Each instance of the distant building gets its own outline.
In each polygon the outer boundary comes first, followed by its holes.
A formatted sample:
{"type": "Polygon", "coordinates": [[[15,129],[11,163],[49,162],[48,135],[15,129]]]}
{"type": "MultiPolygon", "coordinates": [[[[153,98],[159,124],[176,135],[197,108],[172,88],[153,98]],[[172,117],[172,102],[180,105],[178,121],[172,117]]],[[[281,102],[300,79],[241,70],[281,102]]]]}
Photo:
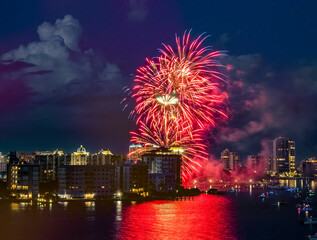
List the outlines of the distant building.
{"type": "Polygon", "coordinates": [[[224,167],[224,170],[230,171],[231,170],[235,170],[239,168],[239,166],[240,162],[238,153],[234,152],[231,152],[227,149],[225,149],[221,154],[221,159],[223,163],[224,167]]]}
{"type": "Polygon", "coordinates": [[[13,195],[19,198],[37,198],[38,194],[39,176],[39,165],[29,164],[23,161],[18,162],[10,163],[9,162],[7,172],[7,185],[12,194],[13,195]]]}
{"type": "Polygon", "coordinates": [[[119,165],[123,163],[127,160],[127,155],[123,154],[119,154],[121,155],[112,155],[111,158],[111,165],[119,165]]]}
{"type": "Polygon", "coordinates": [[[6,179],[7,173],[7,164],[6,159],[2,154],[0,151],[0,179],[6,179]]]}
{"type": "Polygon", "coordinates": [[[267,154],[258,153],[260,154],[256,155],[259,157],[262,165],[260,166],[263,167],[264,174],[270,174],[272,173],[271,168],[272,156],[271,156],[267,154]]]}
{"type": "Polygon", "coordinates": [[[149,184],[154,185],[157,191],[165,191],[174,190],[178,189],[181,183],[181,155],[174,152],[168,149],[164,148],[159,148],[154,150],[153,150],[142,155],[142,162],[147,165],[149,169],[149,184]]]}
{"type": "Polygon", "coordinates": [[[58,174],[58,169],[61,165],[65,165],[70,164],[70,156],[68,155],[63,153],[63,151],[56,149],[58,150],[52,151],[54,152],[49,151],[43,152],[36,152],[35,154],[34,163],[39,165],[40,169],[40,174],[39,178],[40,182],[49,182],[57,180],[58,174]]]}
{"type": "Polygon", "coordinates": [[[77,151],[71,154],[71,165],[87,165],[89,160],[89,152],[87,152],[85,148],[81,145],[77,150],[77,151]]]}
{"type": "Polygon", "coordinates": [[[248,155],[247,158],[247,167],[251,169],[253,168],[253,169],[258,167],[260,163],[261,159],[261,156],[257,155],[248,155]]]}
{"type": "Polygon", "coordinates": [[[59,168],[59,177],[58,192],[59,196],[66,198],[85,198],[112,197],[116,189],[115,186],[115,166],[109,165],[67,165],[59,168]]]}
{"type": "Polygon", "coordinates": [[[260,153],[256,155],[248,155],[247,158],[247,162],[246,164],[248,171],[254,171],[254,172],[262,175],[266,174],[270,174],[270,157],[267,156],[260,153]]]}
{"type": "Polygon", "coordinates": [[[148,166],[138,161],[137,163],[133,163],[132,161],[126,161],[126,162],[116,167],[116,187],[118,191],[126,193],[128,192],[131,193],[137,193],[141,195],[143,194],[145,196],[148,186],[148,166]]]}
{"type": "Polygon", "coordinates": [[[289,176],[295,173],[295,142],[291,140],[281,137],[277,138],[273,141],[273,170],[279,175],[289,176]]]}
{"type": "Polygon", "coordinates": [[[20,161],[24,161],[25,163],[34,164],[35,154],[33,153],[27,153],[19,152],[18,154],[17,152],[17,157],[20,161]]]}
{"type": "Polygon", "coordinates": [[[317,158],[309,158],[309,159],[302,161],[301,165],[302,175],[303,177],[308,178],[317,178],[317,158]]]}
{"type": "Polygon", "coordinates": [[[111,157],[114,155],[109,151],[111,150],[107,150],[101,149],[99,152],[91,155],[91,159],[90,163],[93,165],[111,165],[111,157]]]}

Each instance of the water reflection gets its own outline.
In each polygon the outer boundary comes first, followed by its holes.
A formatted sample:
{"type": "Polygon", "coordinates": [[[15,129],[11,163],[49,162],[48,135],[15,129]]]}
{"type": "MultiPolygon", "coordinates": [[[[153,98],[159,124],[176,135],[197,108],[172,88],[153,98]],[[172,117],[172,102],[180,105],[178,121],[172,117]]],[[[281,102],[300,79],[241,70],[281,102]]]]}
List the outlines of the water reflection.
{"type": "Polygon", "coordinates": [[[122,219],[122,201],[116,201],[116,221],[121,221],[122,219]]]}
{"type": "MultiPolygon", "coordinates": [[[[0,201],[0,208],[1,216],[0,221],[1,239],[69,239],[83,240],[90,239],[100,240],[111,239],[125,240],[136,239],[199,239],[227,240],[246,239],[304,239],[304,236],[317,231],[317,225],[301,227],[298,222],[310,216],[317,216],[316,208],[309,212],[300,211],[295,207],[298,202],[293,193],[287,191],[273,190],[279,195],[272,195],[264,200],[258,197],[264,191],[254,187],[247,191],[238,191],[222,196],[201,195],[190,201],[156,201],[143,203],[114,201],[98,201],[94,202],[74,201],[49,204],[37,203],[15,203],[7,201],[0,201]],[[281,232],[281,226],[288,230],[281,232]],[[287,204],[281,204],[283,199],[287,204]],[[34,225],[38,230],[34,232],[34,225]],[[19,231],[16,230],[19,225],[19,231]]],[[[315,183],[298,180],[296,186],[316,187],[315,183]]],[[[294,184],[289,180],[286,184],[294,184]]]]}
{"type": "Polygon", "coordinates": [[[232,215],[232,204],[231,200],[224,196],[219,196],[201,195],[193,201],[174,201],[176,202],[160,201],[150,202],[124,207],[123,212],[121,226],[117,233],[117,239],[211,239],[218,240],[225,239],[232,240],[237,239],[236,234],[236,224],[232,215]]]}
{"type": "Polygon", "coordinates": [[[93,201],[86,201],[85,204],[87,210],[90,211],[94,211],[95,209],[95,202],[93,201]]]}
{"type": "Polygon", "coordinates": [[[22,202],[18,203],[12,202],[11,205],[11,209],[13,212],[17,212],[22,211],[28,208],[33,204],[29,202],[22,202]]]}
{"type": "Polygon", "coordinates": [[[315,190],[316,188],[316,182],[315,180],[301,179],[285,179],[283,180],[279,180],[279,185],[282,187],[287,186],[285,187],[291,188],[308,189],[315,190]]]}
{"type": "Polygon", "coordinates": [[[34,202],[30,201],[32,202],[12,202],[10,205],[10,209],[11,207],[12,212],[18,212],[35,210],[39,210],[43,211],[44,210],[53,211],[53,203],[49,202],[51,203],[34,202]]]}
{"type": "Polygon", "coordinates": [[[69,202],[63,201],[65,202],[59,202],[59,204],[63,205],[66,210],[68,203],[69,202]]]}
{"type": "Polygon", "coordinates": [[[18,203],[11,203],[11,210],[14,211],[20,211],[21,209],[20,204],[18,203]]]}

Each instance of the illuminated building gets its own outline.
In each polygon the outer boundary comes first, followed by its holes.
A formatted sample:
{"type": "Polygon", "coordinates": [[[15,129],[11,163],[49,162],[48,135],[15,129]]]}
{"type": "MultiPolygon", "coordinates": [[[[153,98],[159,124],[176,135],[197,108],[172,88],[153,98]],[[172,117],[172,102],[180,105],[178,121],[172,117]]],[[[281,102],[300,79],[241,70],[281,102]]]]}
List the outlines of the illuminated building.
{"type": "Polygon", "coordinates": [[[256,172],[260,174],[269,174],[270,172],[269,168],[270,166],[270,158],[260,153],[256,155],[248,155],[247,158],[247,162],[246,164],[248,171],[254,171],[256,174],[256,172]]]}
{"type": "Polygon", "coordinates": [[[157,191],[164,191],[175,190],[179,188],[181,181],[180,182],[181,176],[181,155],[176,153],[171,150],[164,148],[159,148],[154,150],[153,150],[142,155],[142,162],[147,165],[149,170],[149,183],[154,185],[157,191]]]}
{"type": "Polygon", "coordinates": [[[52,151],[54,152],[49,151],[41,152],[36,152],[35,155],[34,163],[39,165],[40,169],[40,176],[39,178],[40,182],[48,182],[57,180],[58,174],[58,168],[62,165],[66,165],[70,163],[70,160],[69,155],[64,154],[63,151],[56,149],[58,150],[52,151]]]}
{"type": "Polygon", "coordinates": [[[0,179],[6,179],[7,173],[7,163],[5,158],[0,151],[0,179]]]}
{"type": "Polygon", "coordinates": [[[89,160],[89,152],[87,152],[85,148],[81,145],[77,150],[77,151],[71,154],[71,165],[87,165],[89,160]]]}
{"type": "Polygon", "coordinates": [[[58,181],[59,181],[58,188],[58,192],[59,196],[67,198],[87,198],[110,197],[114,195],[115,189],[115,167],[111,165],[67,165],[60,167],[58,181]]]}
{"type": "Polygon", "coordinates": [[[127,160],[127,155],[123,154],[119,154],[121,155],[112,155],[111,158],[111,165],[117,165],[121,164],[127,160]]]}
{"type": "Polygon", "coordinates": [[[260,153],[257,155],[259,157],[262,165],[260,166],[263,167],[264,173],[265,174],[270,174],[272,173],[271,168],[272,160],[272,156],[268,154],[270,154],[271,153],[266,154],[260,153]]]}
{"type": "Polygon", "coordinates": [[[91,164],[96,165],[110,165],[111,163],[111,157],[114,155],[108,150],[101,149],[99,152],[92,155],[91,156],[91,164]]]}
{"type": "Polygon", "coordinates": [[[141,160],[141,158],[142,154],[143,154],[150,151],[157,149],[157,147],[153,145],[145,146],[140,145],[142,144],[133,144],[129,146],[129,150],[128,159],[135,162],[136,161],[141,160]]]}
{"type": "Polygon", "coordinates": [[[34,153],[19,153],[21,152],[17,153],[17,157],[18,157],[20,161],[24,161],[24,162],[32,164],[34,163],[35,155],[34,153]]]}
{"type": "Polygon", "coordinates": [[[281,137],[277,138],[273,141],[273,168],[277,174],[284,176],[291,176],[295,171],[295,142],[291,140],[281,137]]]}
{"type": "Polygon", "coordinates": [[[116,167],[116,187],[118,191],[126,193],[128,192],[132,193],[136,193],[141,195],[143,194],[144,195],[147,190],[148,182],[148,166],[143,164],[140,162],[134,163],[130,161],[127,161],[122,164],[121,165],[116,167]]]}
{"type": "Polygon", "coordinates": [[[184,150],[182,147],[178,146],[174,146],[168,149],[171,151],[173,152],[171,153],[179,154],[179,155],[183,154],[184,150]]]}
{"type": "Polygon", "coordinates": [[[38,196],[39,173],[39,165],[29,164],[23,161],[12,163],[8,164],[7,174],[7,178],[8,188],[11,192],[12,195],[18,198],[33,198],[38,196]]]}
{"type": "Polygon", "coordinates": [[[234,170],[238,169],[239,165],[239,155],[235,152],[231,152],[227,149],[225,149],[221,154],[221,159],[223,163],[224,167],[224,170],[231,171],[229,170],[234,170]]]}
{"type": "Polygon", "coordinates": [[[257,155],[248,155],[247,158],[247,167],[251,169],[254,168],[255,168],[260,164],[261,156],[257,155]]]}
{"type": "Polygon", "coordinates": [[[317,158],[310,158],[306,160],[305,160],[301,163],[302,177],[309,178],[317,178],[317,158]]]}

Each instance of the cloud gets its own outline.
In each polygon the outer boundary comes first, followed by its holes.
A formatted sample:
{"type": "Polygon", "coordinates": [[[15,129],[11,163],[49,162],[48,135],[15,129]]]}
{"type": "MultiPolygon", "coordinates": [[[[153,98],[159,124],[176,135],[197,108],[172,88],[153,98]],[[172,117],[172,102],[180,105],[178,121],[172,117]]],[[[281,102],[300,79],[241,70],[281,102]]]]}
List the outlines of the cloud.
{"type": "Polygon", "coordinates": [[[62,19],[57,19],[54,25],[47,22],[45,22],[38,26],[37,32],[39,36],[40,41],[30,43],[26,46],[21,45],[18,49],[12,50],[2,55],[1,58],[4,61],[22,61],[49,68],[53,68],[56,61],[64,61],[68,60],[69,56],[69,50],[79,51],[78,43],[79,37],[82,31],[78,21],[71,16],[67,15],[62,19]]]}
{"type": "Polygon", "coordinates": [[[57,37],[61,37],[63,40],[66,47],[70,49],[75,51],[79,51],[78,42],[78,40],[82,32],[81,26],[80,26],[79,22],[70,15],[66,15],[63,19],[57,19],[54,25],[51,24],[47,22],[42,23],[38,28],[37,30],[39,37],[41,41],[50,41],[52,38],[57,37]]]}
{"type": "Polygon", "coordinates": [[[83,87],[87,87],[91,84],[102,81],[106,87],[112,86],[108,89],[117,91],[121,88],[120,79],[122,79],[119,67],[114,63],[110,63],[105,61],[100,57],[91,49],[82,52],[79,47],[79,40],[82,30],[79,22],[70,15],[66,15],[64,18],[56,20],[55,24],[51,24],[47,22],[42,23],[37,29],[39,40],[9,51],[1,56],[1,60],[7,63],[19,61],[31,64],[34,66],[20,71],[21,73],[26,74],[25,79],[26,85],[32,89],[42,97],[46,98],[54,96],[64,88],[75,91],[79,90],[83,90],[83,87]],[[81,88],[76,90],[74,86],[79,83],[81,88]]]}
{"type": "Polygon", "coordinates": [[[231,82],[228,88],[229,100],[229,122],[225,125],[219,128],[217,137],[218,141],[233,143],[258,133],[265,131],[269,128],[275,127],[271,109],[274,104],[267,90],[259,81],[265,81],[265,74],[261,56],[257,54],[249,54],[251,55],[231,56],[224,60],[225,62],[231,82]],[[259,77],[260,73],[264,76],[259,77]],[[258,76],[255,79],[254,76],[258,76]]]}
{"type": "Polygon", "coordinates": [[[312,110],[317,103],[316,95],[317,91],[317,81],[316,77],[317,69],[317,64],[313,63],[295,68],[289,69],[274,69],[262,59],[261,55],[257,54],[247,54],[249,55],[231,56],[224,60],[230,80],[230,84],[227,89],[229,97],[229,120],[225,123],[220,123],[215,132],[213,141],[221,147],[220,151],[229,146],[232,150],[239,151],[246,155],[260,151],[260,144],[263,139],[273,139],[279,136],[287,137],[299,142],[301,151],[296,152],[301,158],[306,153],[312,155],[311,151],[316,148],[317,144],[314,144],[313,135],[317,133],[317,126],[314,124],[317,120],[317,113],[312,110]]]}
{"type": "Polygon", "coordinates": [[[0,110],[2,114],[0,121],[0,131],[4,135],[2,144],[10,145],[12,148],[28,146],[32,149],[51,147],[73,147],[77,144],[90,144],[92,148],[111,147],[117,147],[117,151],[124,141],[128,144],[129,131],[127,121],[120,104],[122,97],[122,88],[125,84],[126,78],[117,63],[107,61],[105,55],[96,52],[92,49],[81,49],[79,42],[82,30],[78,21],[69,14],[64,17],[56,20],[54,24],[44,22],[37,28],[38,40],[22,45],[3,54],[0,63],[0,110]],[[43,136],[47,136],[47,141],[42,141],[43,136]],[[29,139],[30,134],[33,139],[29,139]],[[19,140],[15,137],[19,135],[19,140]]]}

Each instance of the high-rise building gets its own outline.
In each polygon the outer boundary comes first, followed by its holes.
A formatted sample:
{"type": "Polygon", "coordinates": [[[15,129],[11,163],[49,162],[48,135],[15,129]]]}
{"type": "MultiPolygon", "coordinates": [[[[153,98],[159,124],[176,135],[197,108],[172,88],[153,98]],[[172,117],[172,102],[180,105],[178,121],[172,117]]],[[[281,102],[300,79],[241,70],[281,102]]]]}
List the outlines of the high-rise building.
{"type": "Polygon", "coordinates": [[[306,178],[312,178],[316,179],[317,177],[317,158],[309,158],[309,159],[302,161],[301,164],[302,176],[306,178]]]}
{"type": "Polygon", "coordinates": [[[2,154],[0,151],[0,179],[6,179],[7,173],[7,164],[6,159],[2,154]]]}
{"type": "Polygon", "coordinates": [[[238,153],[234,152],[231,152],[227,149],[225,149],[221,154],[221,158],[224,166],[224,170],[231,171],[229,170],[234,170],[238,169],[239,165],[239,157],[238,153]]]}
{"type": "Polygon", "coordinates": [[[142,155],[142,162],[148,166],[149,170],[149,183],[154,185],[157,191],[165,191],[174,190],[178,189],[181,183],[181,155],[176,153],[171,150],[164,148],[159,148],[154,150],[153,150],[142,155]]]}
{"type": "Polygon", "coordinates": [[[127,155],[125,154],[120,154],[118,155],[112,155],[111,158],[111,165],[119,165],[123,163],[127,160],[127,155]]]}
{"type": "Polygon", "coordinates": [[[260,159],[260,163],[264,174],[270,174],[272,173],[271,169],[272,155],[271,157],[270,153],[260,153],[257,155],[260,159]]]}
{"type": "Polygon", "coordinates": [[[139,161],[135,163],[131,161],[127,161],[122,164],[116,167],[116,184],[117,190],[125,193],[129,192],[130,193],[136,193],[145,196],[147,191],[148,183],[148,166],[139,161]]]}
{"type": "Polygon", "coordinates": [[[295,171],[295,141],[281,137],[277,137],[273,142],[273,168],[277,174],[282,175],[288,176],[292,175],[295,171]]]}
{"type": "Polygon", "coordinates": [[[248,155],[247,158],[247,166],[250,170],[251,169],[257,168],[260,163],[261,159],[261,156],[259,155],[248,155]]]}
{"type": "Polygon", "coordinates": [[[11,192],[11,194],[19,198],[37,198],[38,194],[39,176],[39,165],[29,164],[23,161],[8,163],[7,176],[7,183],[8,188],[11,192]]]}
{"type": "Polygon", "coordinates": [[[85,148],[81,145],[77,150],[77,151],[71,154],[71,165],[87,165],[89,161],[89,152],[87,152],[85,148]]]}
{"type": "Polygon", "coordinates": [[[91,155],[91,164],[94,165],[111,165],[111,157],[114,155],[109,151],[111,150],[107,150],[101,149],[99,152],[91,155]]]}
{"type": "Polygon", "coordinates": [[[115,189],[115,166],[109,165],[67,165],[60,167],[59,171],[58,186],[58,193],[60,197],[69,198],[87,198],[110,197],[114,195],[115,189]]]}
{"type": "Polygon", "coordinates": [[[266,154],[260,153],[256,155],[248,155],[247,157],[247,161],[246,166],[248,170],[249,171],[263,175],[266,174],[270,174],[270,156],[269,158],[266,154]]]}
{"type": "Polygon", "coordinates": [[[35,154],[33,153],[29,153],[19,152],[18,154],[17,152],[17,157],[18,157],[20,161],[24,161],[25,163],[34,164],[35,154]]]}
{"type": "Polygon", "coordinates": [[[35,154],[34,163],[39,165],[40,169],[40,174],[39,178],[40,182],[48,182],[57,180],[58,174],[58,168],[62,165],[66,165],[70,163],[70,160],[69,155],[64,154],[63,151],[56,149],[58,150],[52,151],[54,152],[49,151],[41,152],[35,152],[35,154]]]}

